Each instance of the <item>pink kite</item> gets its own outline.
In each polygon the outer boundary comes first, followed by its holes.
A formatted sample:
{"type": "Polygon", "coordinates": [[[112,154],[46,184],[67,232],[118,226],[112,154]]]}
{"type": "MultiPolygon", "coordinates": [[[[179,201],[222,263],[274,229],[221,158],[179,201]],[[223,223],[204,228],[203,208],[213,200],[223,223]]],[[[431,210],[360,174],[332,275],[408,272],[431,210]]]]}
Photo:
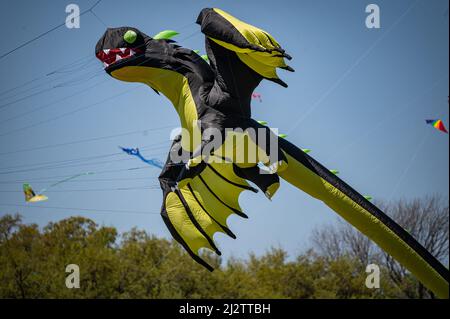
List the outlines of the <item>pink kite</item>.
{"type": "Polygon", "coordinates": [[[258,99],[260,103],[261,101],[262,103],[262,98],[260,93],[255,93],[257,92],[253,93],[252,94],[252,99],[258,99]]]}

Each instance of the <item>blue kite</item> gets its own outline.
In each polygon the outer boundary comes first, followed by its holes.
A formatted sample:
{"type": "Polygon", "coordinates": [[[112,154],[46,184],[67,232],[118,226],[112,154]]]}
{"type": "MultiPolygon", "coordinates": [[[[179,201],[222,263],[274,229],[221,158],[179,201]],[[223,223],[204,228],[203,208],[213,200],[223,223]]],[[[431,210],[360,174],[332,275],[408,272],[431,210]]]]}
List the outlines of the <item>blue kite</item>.
{"type": "Polygon", "coordinates": [[[162,169],[164,165],[162,162],[157,159],[153,158],[151,159],[147,159],[142,156],[139,150],[139,148],[126,148],[119,146],[119,147],[121,150],[129,155],[135,156],[142,160],[144,162],[152,166],[162,169]]]}

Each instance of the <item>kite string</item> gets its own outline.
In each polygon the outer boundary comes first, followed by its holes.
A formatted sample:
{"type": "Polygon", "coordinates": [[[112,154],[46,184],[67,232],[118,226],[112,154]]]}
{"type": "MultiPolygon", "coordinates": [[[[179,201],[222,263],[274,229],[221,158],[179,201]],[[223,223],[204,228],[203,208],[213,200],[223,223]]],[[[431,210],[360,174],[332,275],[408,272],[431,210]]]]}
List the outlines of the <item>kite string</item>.
{"type": "Polygon", "coordinates": [[[67,75],[61,74],[55,78],[50,76],[54,74],[61,73],[77,72],[80,70],[84,70],[86,65],[92,63],[96,59],[90,55],[83,58],[67,64],[60,67],[49,73],[44,76],[37,77],[31,80],[4,91],[0,93],[0,96],[3,96],[8,93],[27,86],[32,83],[44,79],[44,81],[39,83],[35,85],[30,88],[15,93],[3,98],[10,99],[20,95],[34,89],[50,84],[55,81],[67,75]],[[83,67],[79,67],[75,69],[67,71],[58,71],[65,68],[74,66],[79,63],[84,63],[83,67]],[[87,62],[83,62],[86,58],[90,58],[87,62]]]}
{"type": "Polygon", "coordinates": [[[104,21],[91,9],[90,12],[105,28],[109,28],[108,27],[104,21]]]}
{"type": "Polygon", "coordinates": [[[303,122],[323,101],[342,83],[361,62],[369,55],[386,36],[392,32],[395,28],[419,1],[417,0],[412,3],[400,17],[391,25],[387,31],[386,31],[359,57],[333,84],[308,110],[300,117],[288,131],[287,134],[289,134],[303,122]]]}
{"type": "Polygon", "coordinates": [[[42,110],[58,103],[69,99],[75,96],[77,96],[85,93],[93,89],[106,83],[106,79],[102,79],[101,81],[98,81],[93,84],[91,84],[87,87],[65,96],[59,99],[54,100],[48,103],[41,104],[41,105],[30,110],[28,110],[8,118],[7,118],[0,122],[0,124],[5,123],[7,123],[11,121],[36,112],[42,110]]]}
{"type": "MultiPolygon", "coordinates": [[[[431,135],[432,135],[433,131],[431,128],[423,138],[412,157],[410,159],[407,166],[406,166],[404,170],[400,176],[391,193],[388,201],[390,201],[408,173],[420,152],[420,151],[426,144],[426,143],[431,135]]],[[[438,114],[439,118],[443,115],[444,111],[443,111],[438,114]]]]}
{"type": "Polygon", "coordinates": [[[74,208],[70,207],[48,206],[42,206],[18,204],[0,203],[0,206],[11,207],[23,207],[44,209],[53,209],[70,210],[74,210],[79,211],[79,213],[91,212],[124,213],[145,214],[160,214],[160,212],[144,211],[127,210],[111,209],[107,209],[85,208],[74,208]]]}
{"type": "Polygon", "coordinates": [[[41,194],[43,193],[50,188],[58,185],[76,178],[82,176],[88,175],[92,175],[96,173],[92,172],[83,172],[85,173],[80,173],[64,179],[52,184],[45,188],[40,191],[39,194],[41,194]]]}
{"type": "MultiPolygon", "coordinates": [[[[57,88],[77,85],[82,84],[104,73],[103,67],[101,70],[94,70],[94,72],[88,72],[78,77],[78,79],[73,79],[53,86],[20,98],[10,102],[0,105],[0,110],[8,106],[24,100],[29,98],[49,91],[57,88]],[[87,75],[90,76],[87,80],[83,78],[87,75]]],[[[33,87],[33,89],[52,82],[55,79],[50,79],[49,81],[39,84],[33,87]]],[[[195,31],[190,35],[184,38],[180,39],[180,41],[186,40],[195,35],[200,31],[195,31]]],[[[185,29],[194,23],[189,24],[181,27],[181,29],[185,29]]],[[[47,74],[47,76],[56,73],[55,71],[47,74]]],[[[144,43],[137,47],[137,48],[147,45],[144,43]]],[[[18,94],[24,93],[32,89],[28,89],[18,94]]],[[[9,98],[19,95],[15,94],[9,98]]],[[[139,64],[145,63],[148,59],[145,60],[145,61],[139,64]]],[[[80,68],[77,68],[76,71],[80,71],[80,68]]],[[[88,64],[92,62],[93,61],[88,61],[88,64]]],[[[36,80],[41,78],[37,78],[36,80]]]]}
{"type": "Polygon", "coordinates": [[[409,106],[419,101],[424,96],[429,93],[437,87],[443,80],[448,78],[448,75],[444,74],[445,76],[441,77],[436,81],[427,89],[418,96],[406,103],[401,107],[375,124],[370,130],[366,130],[363,135],[359,135],[353,140],[344,146],[339,148],[336,152],[331,155],[326,161],[330,161],[330,160],[335,158],[339,154],[350,149],[351,147],[355,145],[369,136],[378,129],[384,124],[397,117],[402,113],[407,110],[409,110],[409,106]]]}
{"type": "MultiPolygon", "coordinates": [[[[41,38],[67,24],[64,22],[60,24],[29,40],[16,47],[5,53],[0,56],[0,60],[1,60],[9,55],[14,52],[41,38]]],[[[98,0],[97,2],[88,9],[82,12],[75,17],[73,18],[77,18],[80,17],[85,14],[91,12],[92,14],[92,10],[103,0],[98,0]]]]}
{"type": "MultiPolygon", "coordinates": [[[[50,83],[44,83],[44,85],[50,84],[50,86],[37,91],[1,105],[0,106],[0,110],[4,109],[9,106],[28,99],[51,91],[55,89],[74,86],[82,84],[85,84],[91,80],[101,75],[97,70],[95,74],[93,72],[80,75],[78,78],[74,78],[58,84],[52,85],[50,83]]],[[[88,90],[95,85],[89,85],[83,92],[88,90]]],[[[20,94],[26,92],[21,92],[20,94]]],[[[11,97],[18,96],[16,95],[11,97]]],[[[33,88],[29,90],[33,90],[33,88]]]]}
{"type": "MultiPolygon", "coordinates": [[[[143,190],[160,190],[160,185],[156,184],[148,184],[144,185],[134,185],[123,187],[98,188],[81,188],[57,190],[52,190],[48,192],[55,193],[61,193],[84,192],[95,192],[116,191],[120,191],[143,190]]],[[[18,190],[0,190],[0,193],[23,193],[23,189],[22,191],[18,190]]],[[[41,195],[43,194],[38,192],[37,195],[41,195]]],[[[149,179],[150,178],[145,179],[148,181],[149,179]]]]}
{"type": "MultiPolygon", "coordinates": [[[[53,184],[48,187],[49,188],[51,187],[62,183],[73,179],[80,176],[85,175],[92,175],[96,173],[94,172],[86,172],[88,173],[83,173],[79,174],[69,177],[68,178],[61,181],[57,182],[53,184]]],[[[111,165],[111,163],[114,161],[108,161],[107,164],[102,167],[104,169],[111,165]]]]}
{"type": "MultiPolygon", "coordinates": [[[[77,64],[81,64],[81,69],[84,69],[86,65],[91,63],[97,59],[91,54],[89,54],[61,66],[48,73],[44,76],[39,76],[16,86],[12,87],[0,92],[0,96],[10,92],[26,86],[32,83],[45,78],[51,75],[59,73],[66,73],[79,71],[80,67],[76,68],[77,64]],[[67,70],[68,68],[72,68],[71,70],[67,70]]],[[[196,24],[192,22],[179,27],[178,26],[177,30],[183,30],[188,28],[196,24]]],[[[45,82],[38,85],[38,86],[42,86],[44,84],[49,82],[45,82]]],[[[49,80],[52,81],[53,79],[49,80]]]]}
{"type": "MultiPolygon", "coordinates": [[[[144,169],[148,169],[150,167],[146,166],[138,166],[140,167],[125,168],[106,170],[95,171],[95,175],[102,174],[107,174],[111,173],[128,171],[144,169]]],[[[43,178],[53,178],[51,179],[63,178],[68,177],[73,175],[57,175],[59,176],[41,177],[40,177],[28,179],[28,181],[34,181],[43,182],[43,178]]],[[[16,180],[12,182],[19,183],[23,183],[26,181],[24,180],[16,180]]],[[[1,184],[4,181],[0,181],[1,184]]]]}
{"type": "MultiPolygon", "coordinates": [[[[100,178],[96,179],[91,179],[80,181],[70,181],[76,183],[82,182],[80,183],[93,182],[101,182],[122,181],[145,181],[151,179],[159,177],[157,176],[151,176],[149,177],[138,177],[132,178],[134,177],[116,178],[108,178],[104,179],[100,178]]],[[[8,181],[0,181],[0,184],[22,184],[26,181],[25,180],[12,180],[8,181]]],[[[43,183],[51,183],[56,182],[59,180],[47,179],[48,180],[42,179],[28,179],[27,181],[35,181],[43,183]]]]}
{"type": "MultiPolygon", "coordinates": [[[[45,78],[51,75],[61,73],[67,73],[79,71],[80,69],[84,69],[86,65],[90,64],[95,61],[97,61],[95,57],[91,54],[89,54],[61,66],[48,73],[44,76],[40,76],[32,79],[16,86],[5,90],[0,92],[0,96],[1,96],[7,93],[15,90],[19,88],[24,87],[34,82],[45,78]],[[71,67],[73,69],[66,70],[71,67]]],[[[196,23],[191,23],[178,27],[177,30],[184,30],[196,23]]],[[[38,85],[38,86],[42,86],[44,84],[49,82],[45,82],[38,85]]],[[[137,48],[144,46],[146,44],[139,45],[137,48]]],[[[50,79],[51,81],[55,79],[50,79]]],[[[180,40],[181,41],[184,39],[180,40]]]]}
{"type": "MultiPolygon", "coordinates": [[[[61,143],[52,144],[23,149],[0,153],[0,155],[6,155],[18,153],[44,149],[57,147],[77,144],[89,142],[94,141],[103,140],[118,137],[129,135],[132,135],[143,132],[163,130],[168,128],[173,127],[173,123],[172,125],[168,125],[160,127],[154,128],[149,128],[133,131],[105,136],[97,137],[90,138],[61,143]]],[[[150,144],[151,145],[155,145],[160,143],[150,144]]]]}
{"type": "MultiPolygon", "coordinates": [[[[41,90],[37,92],[44,92],[44,86],[48,86],[52,89],[62,87],[64,83],[60,84],[57,84],[57,81],[68,77],[72,75],[69,73],[77,73],[81,71],[82,76],[89,75],[93,72],[89,69],[86,73],[87,66],[92,67],[88,64],[92,64],[96,61],[94,58],[82,67],[77,67],[73,69],[65,71],[54,71],[51,75],[49,74],[43,77],[44,81],[41,81],[30,87],[25,88],[27,85],[21,89],[20,90],[21,86],[8,90],[10,92],[5,91],[5,93],[0,95],[2,96],[2,100],[9,100],[16,97],[19,97],[28,92],[39,88],[41,90]]],[[[15,100],[10,103],[15,103],[20,101],[20,99],[15,100]]],[[[36,79],[42,79],[38,78],[36,79]]]]}
{"type": "MultiPolygon", "coordinates": [[[[57,120],[63,117],[65,117],[92,107],[98,105],[102,104],[107,101],[125,94],[127,94],[139,88],[140,87],[136,87],[131,89],[126,90],[97,102],[81,107],[69,112],[64,113],[58,116],[45,120],[23,127],[16,129],[0,134],[0,138],[1,137],[20,131],[21,131],[38,126],[42,124],[45,124],[49,122],[57,120]]],[[[179,41],[186,40],[194,36],[199,33],[199,31],[195,31],[188,36],[179,41]]],[[[151,56],[140,63],[135,66],[141,65],[153,58],[151,56]]],[[[168,76],[167,74],[162,74],[156,78],[162,78],[168,76]]],[[[173,69],[176,71],[182,68],[181,66],[173,69]]],[[[103,73],[104,71],[103,69],[98,73],[103,73]]],[[[200,55],[197,59],[202,59],[200,55]]]]}
{"type": "Polygon", "coordinates": [[[387,201],[391,201],[392,198],[403,181],[416,159],[420,151],[426,143],[425,142],[427,141],[431,134],[431,129],[422,139],[421,143],[419,145],[413,155],[410,159],[407,165],[401,174],[396,183],[387,201]]]}
{"type": "MultiPolygon", "coordinates": [[[[12,173],[16,173],[46,169],[73,167],[78,167],[88,165],[102,164],[105,163],[104,161],[100,162],[92,162],[93,160],[104,159],[118,156],[123,154],[121,152],[111,153],[93,156],[83,157],[58,161],[45,162],[41,162],[36,164],[28,164],[8,167],[4,168],[0,168],[0,169],[5,171],[0,171],[0,175],[4,175],[12,173]],[[11,171],[7,171],[10,169],[15,169],[17,170],[11,171]],[[16,169],[18,168],[21,170],[16,169]]],[[[160,143],[152,144],[143,147],[143,149],[155,151],[167,147],[167,142],[165,141],[160,143]]],[[[153,156],[158,156],[166,153],[153,153],[152,151],[153,156]]],[[[154,161],[159,162],[158,158],[153,158],[154,161]]],[[[114,160],[117,162],[118,160],[114,160]]]]}

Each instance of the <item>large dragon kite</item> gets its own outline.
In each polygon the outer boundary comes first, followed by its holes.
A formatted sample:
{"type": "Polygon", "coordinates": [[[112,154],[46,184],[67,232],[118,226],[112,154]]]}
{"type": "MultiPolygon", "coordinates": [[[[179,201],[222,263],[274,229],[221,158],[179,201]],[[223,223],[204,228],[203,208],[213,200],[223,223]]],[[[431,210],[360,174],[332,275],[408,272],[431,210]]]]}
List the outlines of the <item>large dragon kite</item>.
{"type": "Polygon", "coordinates": [[[252,119],[250,104],[254,90],[264,78],[287,87],[277,75],[276,68],[294,71],[284,61],[291,58],[271,35],[260,29],[241,21],[219,9],[206,8],[202,10],[197,20],[205,37],[207,59],[203,58],[194,51],[180,46],[172,40],[151,37],[132,27],[108,28],[96,45],[95,54],[104,64],[106,73],[117,79],[128,82],[142,82],[157,92],[164,94],[173,104],[181,120],[182,134],[175,139],[159,179],[163,192],[162,217],[174,238],[183,246],[193,259],[208,269],[213,269],[202,257],[198,251],[202,248],[208,248],[221,255],[212,237],[217,232],[222,232],[236,238],[227,225],[227,218],[233,213],[246,218],[239,205],[238,198],[243,190],[258,191],[246,181],[254,183],[270,199],[279,188],[279,177],[323,202],[376,243],[410,271],[427,287],[440,297],[445,298],[449,297],[448,270],[407,232],[367,199],[303,151],[285,139],[279,137],[267,127],[252,119]],[[251,156],[249,149],[256,149],[256,156],[251,156]]]}

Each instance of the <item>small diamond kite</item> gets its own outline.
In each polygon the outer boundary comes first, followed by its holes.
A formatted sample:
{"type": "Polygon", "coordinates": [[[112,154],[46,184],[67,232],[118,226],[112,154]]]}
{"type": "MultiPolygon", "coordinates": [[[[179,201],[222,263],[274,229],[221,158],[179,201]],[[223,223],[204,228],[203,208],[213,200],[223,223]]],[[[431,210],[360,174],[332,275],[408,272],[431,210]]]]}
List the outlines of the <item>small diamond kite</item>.
{"type": "Polygon", "coordinates": [[[442,132],[447,133],[449,133],[448,132],[445,127],[442,121],[443,120],[437,119],[439,120],[430,119],[432,120],[426,120],[426,123],[433,126],[436,129],[442,132]]]}

